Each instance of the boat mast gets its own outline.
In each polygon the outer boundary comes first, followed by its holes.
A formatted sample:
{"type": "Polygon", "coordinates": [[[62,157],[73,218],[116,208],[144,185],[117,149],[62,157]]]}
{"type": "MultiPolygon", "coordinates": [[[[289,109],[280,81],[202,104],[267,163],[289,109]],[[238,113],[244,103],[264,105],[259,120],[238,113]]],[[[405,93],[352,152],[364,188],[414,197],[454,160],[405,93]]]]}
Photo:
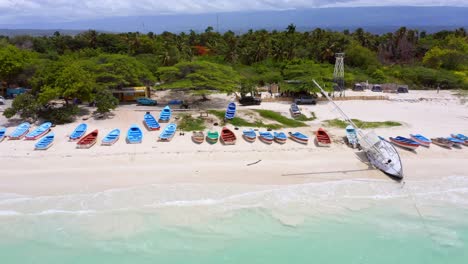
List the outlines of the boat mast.
{"type": "Polygon", "coordinates": [[[357,129],[358,128],[354,123],[338,106],[327,94],[323,88],[313,79],[314,84],[318,87],[327,99],[332,103],[334,107],[340,114],[347,123],[351,125],[355,128],[357,129]]]}

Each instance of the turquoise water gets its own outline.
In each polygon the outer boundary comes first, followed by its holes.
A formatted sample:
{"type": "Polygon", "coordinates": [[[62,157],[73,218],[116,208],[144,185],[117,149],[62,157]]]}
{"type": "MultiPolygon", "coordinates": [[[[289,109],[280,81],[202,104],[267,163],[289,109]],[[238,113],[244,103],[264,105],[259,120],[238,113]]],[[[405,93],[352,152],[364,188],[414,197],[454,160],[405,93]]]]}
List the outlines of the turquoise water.
{"type": "Polygon", "coordinates": [[[393,263],[468,263],[468,177],[450,177],[439,181],[427,182],[407,182],[403,188],[399,184],[383,181],[344,181],[287,186],[209,185],[156,185],[91,193],[36,197],[8,194],[0,194],[0,258],[3,263],[393,263]]]}

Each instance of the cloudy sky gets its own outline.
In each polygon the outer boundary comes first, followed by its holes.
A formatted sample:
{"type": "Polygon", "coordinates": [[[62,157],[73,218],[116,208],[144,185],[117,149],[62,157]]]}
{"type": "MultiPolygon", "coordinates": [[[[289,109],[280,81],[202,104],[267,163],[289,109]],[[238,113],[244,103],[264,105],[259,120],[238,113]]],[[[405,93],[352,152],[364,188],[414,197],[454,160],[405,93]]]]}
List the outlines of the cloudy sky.
{"type": "Polygon", "coordinates": [[[400,5],[423,6],[468,6],[468,0],[0,0],[0,23],[5,24],[15,24],[25,20],[52,21],[67,21],[114,16],[153,15],[161,14],[204,13],[255,10],[278,10],[323,7],[344,7],[367,6],[391,6],[400,5]]]}

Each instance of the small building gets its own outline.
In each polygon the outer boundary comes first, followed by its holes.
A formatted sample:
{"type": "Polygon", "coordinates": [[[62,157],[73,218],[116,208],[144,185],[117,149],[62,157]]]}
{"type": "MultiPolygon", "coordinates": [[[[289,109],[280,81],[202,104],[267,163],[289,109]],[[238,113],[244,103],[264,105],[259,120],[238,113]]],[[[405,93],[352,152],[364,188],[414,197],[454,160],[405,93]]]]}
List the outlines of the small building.
{"type": "Polygon", "coordinates": [[[150,88],[151,87],[124,87],[126,88],[116,89],[112,90],[112,92],[113,96],[117,98],[121,102],[133,102],[137,100],[139,98],[144,98],[142,97],[150,98],[151,93],[150,88]]]}

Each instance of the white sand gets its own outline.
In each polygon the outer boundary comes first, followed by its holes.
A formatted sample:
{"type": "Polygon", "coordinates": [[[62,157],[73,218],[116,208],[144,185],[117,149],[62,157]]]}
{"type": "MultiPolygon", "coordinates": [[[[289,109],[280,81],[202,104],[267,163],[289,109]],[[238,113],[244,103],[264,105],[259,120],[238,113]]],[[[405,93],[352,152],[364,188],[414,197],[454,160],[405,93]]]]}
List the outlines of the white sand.
{"type": "MultiPolygon", "coordinates": [[[[54,145],[47,151],[33,151],[35,141],[4,141],[0,143],[0,193],[45,194],[97,191],[115,187],[134,186],[154,183],[227,183],[264,184],[292,184],[319,181],[358,178],[370,178],[389,179],[384,174],[367,166],[353,150],[340,143],[344,131],[340,129],[329,129],[336,143],[330,148],[318,148],[311,142],[305,146],[289,140],[285,145],[267,145],[258,141],[252,144],[245,142],[241,137],[241,130],[236,131],[239,141],[233,146],[195,144],[190,140],[191,133],[179,134],[169,143],[157,142],[158,132],[144,131],[143,144],[130,145],[125,143],[124,137],[129,126],[134,123],[142,127],[143,111],[135,111],[135,107],[125,106],[116,110],[113,119],[84,121],[89,125],[89,130],[100,129],[99,142],[111,129],[118,128],[122,129],[122,138],[111,147],[96,145],[89,150],[76,149],[76,143],[68,142],[68,135],[81,120],[73,124],[53,127],[56,137],[54,145]],[[246,166],[259,160],[256,165],[246,166]]],[[[447,90],[438,94],[434,91],[411,91],[404,95],[390,95],[389,101],[342,101],[338,103],[350,117],[368,121],[385,121],[390,120],[402,122],[405,126],[375,130],[379,135],[386,136],[407,135],[411,133],[420,133],[429,137],[447,136],[452,132],[468,134],[468,105],[462,103],[447,90]]],[[[453,175],[468,175],[468,148],[448,150],[433,145],[430,149],[419,148],[416,153],[400,150],[406,179],[424,180],[453,175]]],[[[310,127],[297,129],[313,137],[313,131],[320,127],[320,121],[339,117],[327,102],[314,106],[301,106],[303,112],[315,112],[319,120],[309,122],[310,127]]],[[[239,107],[239,110],[257,108],[274,110],[289,115],[289,103],[262,103],[261,106],[239,107]]],[[[8,124],[5,118],[0,117],[0,125],[8,124]]],[[[153,111],[154,116],[158,115],[160,111],[153,111]]],[[[364,94],[376,95],[368,91],[364,94]]],[[[285,132],[295,130],[285,128],[285,132]]]]}

